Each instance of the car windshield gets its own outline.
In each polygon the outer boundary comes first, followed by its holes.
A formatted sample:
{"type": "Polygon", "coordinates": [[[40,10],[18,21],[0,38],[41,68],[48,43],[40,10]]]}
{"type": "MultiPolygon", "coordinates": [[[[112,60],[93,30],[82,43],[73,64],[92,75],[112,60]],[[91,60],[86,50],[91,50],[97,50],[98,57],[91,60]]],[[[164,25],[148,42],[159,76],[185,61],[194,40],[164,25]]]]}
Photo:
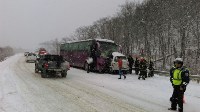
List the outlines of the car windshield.
{"type": "Polygon", "coordinates": [[[127,60],[128,59],[124,56],[116,56],[114,60],[116,63],[119,57],[123,60],[127,60]]]}

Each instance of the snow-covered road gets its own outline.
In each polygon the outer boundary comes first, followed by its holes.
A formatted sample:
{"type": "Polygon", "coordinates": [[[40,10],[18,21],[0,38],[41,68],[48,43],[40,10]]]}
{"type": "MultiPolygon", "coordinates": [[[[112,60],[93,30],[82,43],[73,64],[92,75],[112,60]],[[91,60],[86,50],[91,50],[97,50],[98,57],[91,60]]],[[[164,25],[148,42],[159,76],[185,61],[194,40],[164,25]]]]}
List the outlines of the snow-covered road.
{"type": "MultiPolygon", "coordinates": [[[[123,79],[119,80],[117,75],[103,74],[89,73],[89,74],[82,70],[78,69],[71,68],[68,74],[67,78],[41,78],[39,74],[34,73],[34,63],[25,63],[25,59],[21,53],[17,55],[13,56],[4,61],[0,63],[0,112],[168,112],[167,108],[170,107],[169,97],[170,97],[172,92],[172,88],[168,77],[155,76],[146,80],[138,80],[136,75],[128,75],[126,80],[123,79]]],[[[191,82],[189,85],[185,94],[186,100],[186,104],[184,104],[184,112],[200,112],[200,85],[195,83],[196,82],[191,82]]]]}

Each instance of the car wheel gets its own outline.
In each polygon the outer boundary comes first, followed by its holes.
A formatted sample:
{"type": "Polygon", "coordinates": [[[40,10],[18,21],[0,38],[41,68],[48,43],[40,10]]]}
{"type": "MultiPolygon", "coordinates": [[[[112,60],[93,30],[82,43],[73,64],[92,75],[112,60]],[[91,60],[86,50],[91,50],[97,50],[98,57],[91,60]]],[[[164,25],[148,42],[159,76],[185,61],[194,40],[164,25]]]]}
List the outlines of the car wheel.
{"type": "Polygon", "coordinates": [[[46,72],[42,71],[41,72],[41,76],[42,78],[46,78],[47,77],[46,72]]]}
{"type": "Polygon", "coordinates": [[[38,73],[39,71],[36,67],[35,69],[35,73],[38,73]]]}

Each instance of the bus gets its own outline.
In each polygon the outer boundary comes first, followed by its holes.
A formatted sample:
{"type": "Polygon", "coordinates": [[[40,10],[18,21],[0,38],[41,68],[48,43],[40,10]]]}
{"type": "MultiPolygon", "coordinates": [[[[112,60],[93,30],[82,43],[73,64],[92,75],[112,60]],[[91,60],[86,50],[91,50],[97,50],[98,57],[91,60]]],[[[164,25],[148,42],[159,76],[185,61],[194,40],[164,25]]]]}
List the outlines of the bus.
{"type": "Polygon", "coordinates": [[[111,40],[105,39],[88,39],[86,40],[76,41],[64,43],[60,45],[60,55],[62,55],[63,56],[65,60],[69,62],[71,66],[83,68],[83,69],[87,70],[88,65],[87,60],[90,57],[94,57],[95,54],[96,59],[95,66],[94,64],[94,69],[95,71],[104,72],[108,70],[110,66],[109,64],[110,62],[109,57],[111,57],[112,53],[118,51],[118,45],[111,40]],[[92,51],[91,47],[94,43],[92,42],[96,42],[96,49],[93,49],[92,51]]]}

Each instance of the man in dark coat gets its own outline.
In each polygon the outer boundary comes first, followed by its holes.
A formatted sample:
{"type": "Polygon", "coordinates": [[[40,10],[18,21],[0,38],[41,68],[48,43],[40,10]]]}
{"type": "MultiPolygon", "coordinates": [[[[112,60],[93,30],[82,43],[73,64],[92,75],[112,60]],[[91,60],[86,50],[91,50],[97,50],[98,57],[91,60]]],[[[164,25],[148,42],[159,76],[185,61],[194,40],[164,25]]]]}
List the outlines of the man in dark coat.
{"type": "Polygon", "coordinates": [[[154,66],[153,61],[150,60],[149,67],[148,68],[149,70],[148,77],[153,77],[154,75],[154,66]]]}
{"type": "Polygon", "coordinates": [[[147,76],[147,60],[146,62],[145,58],[142,57],[140,60],[140,64],[139,69],[140,71],[138,79],[140,80],[141,77],[144,81],[147,76]]]}
{"type": "Polygon", "coordinates": [[[88,68],[88,72],[94,70],[96,66],[97,60],[97,55],[96,57],[98,46],[98,45],[96,41],[97,40],[92,40],[92,44],[90,46],[90,56],[93,60],[94,61],[90,64],[89,64],[88,68]]]}
{"type": "Polygon", "coordinates": [[[135,74],[138,75],[139,73],[139,67],[140,63],[137,57],[136,58],[135,63],[134,67],[135,65],[135,74]]]}
{"type": "Polygon", "coordinates": [[[131,55],[128,56],[129,68],[129,73],[132,74],[132,70],[134,61],[131,55]]]}

